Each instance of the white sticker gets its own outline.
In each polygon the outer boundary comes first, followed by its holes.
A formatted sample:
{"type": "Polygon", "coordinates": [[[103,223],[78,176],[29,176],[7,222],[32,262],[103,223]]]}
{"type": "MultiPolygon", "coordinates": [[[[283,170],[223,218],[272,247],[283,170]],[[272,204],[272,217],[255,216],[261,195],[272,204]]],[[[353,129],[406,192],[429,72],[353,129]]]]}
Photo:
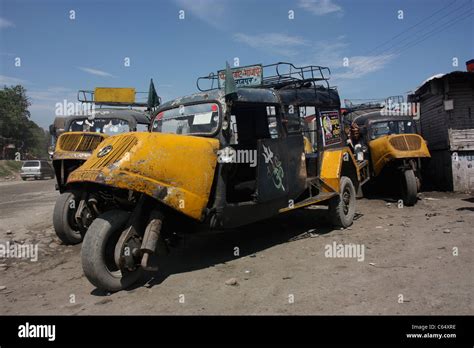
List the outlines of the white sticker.
{"type": "Polygon", "coordinates": [[[208,112],[196,114],[194,116],[193,125],[199,125],[206,124],[210,124],[213,112],[211,111],[212,112],[208,112]]]}

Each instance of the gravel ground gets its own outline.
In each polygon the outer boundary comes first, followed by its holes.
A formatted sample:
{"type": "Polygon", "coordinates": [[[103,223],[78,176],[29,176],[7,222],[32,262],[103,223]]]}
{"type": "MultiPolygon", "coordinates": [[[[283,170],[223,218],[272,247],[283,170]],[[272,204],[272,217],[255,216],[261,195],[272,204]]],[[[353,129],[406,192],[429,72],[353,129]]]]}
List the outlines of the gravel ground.
{"type": "Polygon", "coordinates": [[[52,230],[52,210],[58,194],[54,189],[54,180],[0,183],[0,244],[13,243],[38,246],[38,261],[12,258],[0,258],[0,314],[284,314],[473,314],[474,262],[474,197],[467,194],[423,192],[416,206],[399,209],[395,201],[379,198],[357,200],[357,218],[352,227],[344,230],[333,230],[324,218],[324,209],[308,209],[297,211],[226,233],[190,237],[161,260],[161,269],[130,290],[112,294],[104,293],[94,288],[83,275],[80,260],[81,246],[62,246],[52,230]],[[327,257],[334,244],[357,245],[365,251],[357,257],[327,257]],[[234,255],[237,246],[240,255],[234,255]]]}

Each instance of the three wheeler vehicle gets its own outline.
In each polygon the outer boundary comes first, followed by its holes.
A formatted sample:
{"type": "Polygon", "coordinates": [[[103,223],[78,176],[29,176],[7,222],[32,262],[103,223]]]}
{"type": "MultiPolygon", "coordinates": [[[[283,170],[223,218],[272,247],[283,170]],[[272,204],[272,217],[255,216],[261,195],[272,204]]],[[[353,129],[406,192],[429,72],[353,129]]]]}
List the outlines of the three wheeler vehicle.
{"type": "Polygon", "coordinates": [[[352,134],[353,143],[359,145],[365,158],[369,160],[371,185],[386,186],[394,186],[390,183],[398,183],[397,187],[404,205],[411,206],[417,203],[417,194],[421,187],[421,171],[422,159],[431,157],[426,142],[416,131],[416,123],[412,116],[398,112],[392,113],[383,110],[383,106],[354,107],[345,116],[352,121],[352,129],[357,134],[352,134]]]}
{"type": "Polygon", "coordinates": [[[98,288],[110,291],[119,291],[137,281],[142,270],[157,270],[157,255],[167,250],[174,233],[221,231],[252,223],[289,211],[315,205],[326,205],[331,222],[343,228],[351,225],[355,214],[355,196],[359,183],[359,169],[351,151],[345,144],[341,130],[340,101],[337,90],[329,86],[328,79],[329,69],[317,66],[296,67],[289,63],[277,63],[265,66],[257,65],[224,70],[198,79],[198,93],[163,103],[157,110],[148,133],[127,133],[106,138],[83,165],[69,175],[66,186],[68,190],[95,196],[99,204],[111,207],[92,222],[82,244],[82,266],[87,279],[98,288]],[[314,119],[305,126],[303,120],[311,115],[314,119]],[[209,84],[211,88],[202,88],[203,83],[209,84]]]}
{"type": "Polygon", "coordinates": [[[57,180],[56,188],[61,193],[56,202],[53,215],[53,224],[56,234],[64,244],[76,244],[81,242],[88,226],[101,210],[100,202],[92,192],[70,190],[66,185],[67,179],[71,172],[78,168],[90,157],[93,150],[105,139],[109,136],[127,132],[142,131],[147,131],[150,123],[149,113],[132,107],[144,107],[147,103],[136,103],[134,100],[136,91],[132,88],[96,88],[95,92],[89,91],[79,91],[78,100],[84,103],[90,103],[100,108],[92,108],[91,112],[69,116],[63,119],[63,125],[60,129],[53,125],[50,130],[53,136],[58,138],[54,140],[55,147],[52,156],[52,161],[57,180]]]}

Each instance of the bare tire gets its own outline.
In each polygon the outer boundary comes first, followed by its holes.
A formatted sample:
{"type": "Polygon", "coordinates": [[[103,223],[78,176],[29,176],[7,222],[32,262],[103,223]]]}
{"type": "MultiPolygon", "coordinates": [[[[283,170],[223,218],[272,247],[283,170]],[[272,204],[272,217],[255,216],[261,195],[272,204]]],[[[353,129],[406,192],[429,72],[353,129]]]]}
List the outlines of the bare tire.
{"type": "Polygon", "coordinates": [[[125,229],[130,213],[120,210],[110,210],[96,218],[89,227],[83,242],[81,255],[83,271],[88,280],[95,286],[100,289],[113,292],[122,290],[130,286],[138,280],[142,274],[142,269],[139,267],[133,271],[120,270],[115,263],[114,256],[115,247],[122,233],[125,229]]]}
{"type": "Polygon", "coordinates": [[[343,176],[340,181],[340,194],[330,200],[329,205],[329,217],[331,222],[334,226],[346,228],[352,225],[355,213],[356,196],[356,192],[353,184],[351,179],[347,177],[343,176]]]}
{"type": "Polygon", "coordinates": [[[79,226],[75,223],[74,217],[78,203],[78,200],[73,192],[64,192],[58,198],[55,205],[53,215],[53,225],[56,234],[63,243],[67,245],[72,245],[80,243],[83,239],[83,233],[81,233],[79,226]]]}
{"type": "Polygon", "coordinates": [[[415,175],[413,170],[406,170],[402,173],[401,184],[401,188],[402,198],[404,205],[409,206],[413,206],[417,201],[417,194],[418,192],[417,187],[418,187],[417,183],[417,179],[415,175]]]}

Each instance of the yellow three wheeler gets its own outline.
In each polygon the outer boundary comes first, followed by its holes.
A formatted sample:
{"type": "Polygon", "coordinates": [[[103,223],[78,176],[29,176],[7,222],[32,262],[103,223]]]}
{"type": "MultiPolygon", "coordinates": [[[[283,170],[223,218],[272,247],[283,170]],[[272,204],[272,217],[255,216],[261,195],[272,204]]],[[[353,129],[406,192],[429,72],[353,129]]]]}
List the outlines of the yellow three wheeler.
{"type": "Polygon", "coordinates": [[[166,102],[159,107],[152,122],[151,131],[147,133],[127,133],[106,138],[83,165],[69,175],[66,189],[94,194],[101,203],[113,207],[95,219],[89,227],[82,246],[82,266],[87,279],[98,288],[115,291],[128,287],[138,279],[142,270],[157,270],[157,254],[166,251],[171,234],[234,228],[286,212],[316,204],[326,205],[333,224],[342,227],[351,226],[355,212],[355,194],[359,184],[359,168],[349,148],[345,146],[340,117],[340,100],[336,89],[330,88],[327,77],[328,69],[316,66],[297,67],[288,63],[278,63],[266,66],[258,65],[223,70],[198,80],[199,93],[166,102]],[[309,126],[303,124],[304,118],[313,115],[314,119],[309,126]],[[202,83],[216,84],[215,88],[201,88],[202,83]]]}

